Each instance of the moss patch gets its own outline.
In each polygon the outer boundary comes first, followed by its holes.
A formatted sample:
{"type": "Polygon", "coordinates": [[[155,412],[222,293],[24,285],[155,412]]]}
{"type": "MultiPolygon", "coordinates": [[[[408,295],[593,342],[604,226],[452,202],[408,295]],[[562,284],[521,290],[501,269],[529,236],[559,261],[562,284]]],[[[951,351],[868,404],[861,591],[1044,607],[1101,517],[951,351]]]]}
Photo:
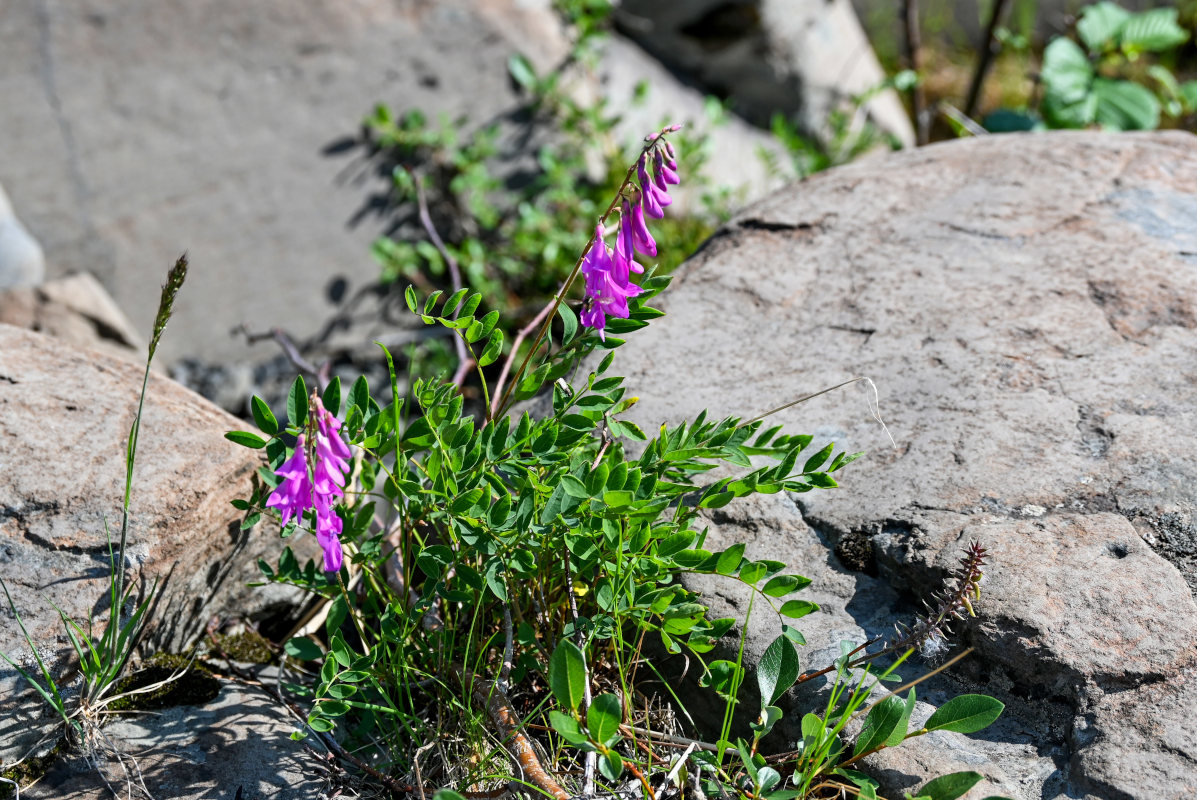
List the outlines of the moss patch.
{"type": "Polygon", "coordinates": [[[195,662],[188,668],[189,659],[180,655],[158,654],[147,661],[141,669],[120,681],[115,688],[114,695],[147,687],[165,681],[180,670],[187,670],[183,675],[150,691],[131,695],[115,701],[107,707],[112,711],[133,710],[152,710],[184,705],[202,705],[214,699],[220,692],[220,683],[206,668],[195,662]]]}
{"type": "Polygon", "coordinates": [[[237,662],[259,664],[269,664],[274,662],[276,657],[269,641],[257,632],[247,630],[240,633],[224,636],[219,638],[220,649],[230,658],[237,662]]]}
{"type": "MultiPolygon", "coordinates": [[[[67,746],[66,738],[60,738],[52,750],[42,756],[26,759],[15,766],[3,768],[0,772],[0,777],[15,782],[22,787],[27,787],[45,774],[50,768],[67,746]]],[[[12,784],[0,782],[0,800],[15,796],[15,791],[12,784]]]]}

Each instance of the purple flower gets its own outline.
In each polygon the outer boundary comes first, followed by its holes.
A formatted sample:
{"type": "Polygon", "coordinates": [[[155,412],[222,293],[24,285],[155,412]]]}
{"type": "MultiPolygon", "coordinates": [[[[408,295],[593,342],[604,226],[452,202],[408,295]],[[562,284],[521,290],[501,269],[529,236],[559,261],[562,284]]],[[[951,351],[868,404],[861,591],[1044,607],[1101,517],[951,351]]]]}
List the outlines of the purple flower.
{"type": "MultiPolygon", "coordinates": [[[[641,290],[639,286],[630,283],[628,274],[634,262],[619,253],[614,256],[603,241],[604,227],[599,223],[591,246],[584,257],[581,269],[586,282],[586,291],[589,302],[582,312],[581,319],[583,324],[599,331],[601,337],[605,339],[604,331],[607,315],[626,319],[630,314],[626,300],[639,294],[641,290]]],[[[636,265],[638,272],[643,270],[636,265]]]]}
{"type": "Polygon", "coordinates": [[[669,205],[672,201],[666,190],[660,187],[649,178],[647,168],[647,153],[639,158],[637,165],[637,176],[639,180],[644,207],[644,211],[651,217],[659,219],[664,216],[663,207],[669,205]]]}
{"type": "Polygon", "coordinates": [[[343,523],[333,507],[334,498],[343,496],[351,451],[339,434],[341,424],[323,405],[318,395],[313,393],[311,401],[312,411],[307,424],[307,433],[314,436],[314,446],[309,447],[310,440],[304,433],[298,437],[293,455],[275,473],[282,479],[265,504],[280,511],[282,525],[286,525],[294,517],[301,520],[306,511],[315,510],[316,535],[324,556],[325,572],[339,572],[343,562],[343,552],[339,539],[343,523]]]}
{"type": "MultiPolygon", "coordinates": [[[[657,246],[645,223],[643,209],[640,203],[632,204],[625,198],[622,204],[621,218],[620,241],[622,241],[626,229],[635,251],[654,258],[657,254],[657,246]]],[[[640,268],[637,272],[643,272],[640,268]]]]}
{"type": "Polygon", "coordinates": [[[313,508],[312,498],[313,492],[305,455],[304,436],[300,435],[293,455],[274,473],[284,480],[274,489],[266,503],[267,507],[275,508],[280,511],[282,525],[286,525],[293,516],[301,518],[306,510],[313,508]]]}

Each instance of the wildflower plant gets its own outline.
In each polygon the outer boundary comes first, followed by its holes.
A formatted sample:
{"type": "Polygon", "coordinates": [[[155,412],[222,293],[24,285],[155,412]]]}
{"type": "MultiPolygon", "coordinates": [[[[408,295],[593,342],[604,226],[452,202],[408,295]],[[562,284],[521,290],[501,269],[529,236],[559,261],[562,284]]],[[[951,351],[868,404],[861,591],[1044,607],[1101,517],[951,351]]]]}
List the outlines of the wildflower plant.
{"type": "MultiPolygon", "coordinates": [[[[501,357],[503,338],[497,311],[481,314],[482,297],[465,289],[420,298],[409,287],[406,304],[425,323],[452,331],[475,366],[485,402],[478,418],[465,415],[459,387],[444,379],[415,379],[408,402],[385,347],[391,383],[378,394],[360,377],[345,393],[337,379],[313,394],[299,377],[289,395],[286,426],[260,398],[252,406],[261,433],[232,432],[228,438],[264,450],[267,459],[252,497],[235,501],[251,518],[277,508],[285,537],[314,530],[325,559],[301,564],[294,548],[285,546],[276,566],[258,562],[266,580],[300,586],[325,600],[325,624],[284,644],[294,663],[310,665],[309,678],[288,687],[309,709],[303,736],[316,734],[393,791],[422,793],[443,786],[441,800],[497,786],[559,799],[620,789],[627,779],[653,800],[667,783],[692,785],[709,795],[782,800],[846,793],[876,798],[876,782],[849,767],[872,752],[932,729],[965,730],[996,717],[1002,705],[988,698],[945,705],[924,729],[907,731],[910,708],[887,699],[868,706],[879,679],[892,679],[895,664],[872,677],[866,665],[874,656],[852,647],[830,668],[800,676],[797,646],[805,642],[794,623],[818,607],[798,596],[810,581],[778,561],[746,559],[744,543],[708,550],[703,513],[750,495],[836,488],[835,473],[859,457],[756,420],[698,418],[648,434],[623,416],[634,403],[611,365],[623,338],[663,314],[650,303],[670,283],[655,264],[636,262],[659,251],[647,223],[662,216],[678,178],[669,127],[647,138],[587,241],[520,364],[509,358],[493,387],[483,370],[501,357]],[[683,756],[665,763],[651,754],[663,735],[638,698],[654,667],[649,650],[687,657],[701,685],[726,700],[726,712],[714,743],[671,737],[688,745],[683,756]],[[681,580],[687,572],[718,575],[751,588],[753,606],[776,616],[780,633],[755,669],[762,711],[748,732],[735,730],[733,710],[747,698],[743,657],[711,659],[721,641],[747,620],[712,619],[702,598],[681,580]],[[767,756],[761,745],[783,715],[779,700],[790,686],[831,672],[835,687],[822,714],[802,717],[802,751],[767,756]],[[853,714],[864,714],[868,738],[850,755],[840,734],[853,714]],[[514,404],[542,394],[545,410],[537,419],[514,404]],[[579,312],[566,299],[579,276],[584,284],[579,312]],[[731,473],[710,480],[716,466],[731,473]]],[[[952,800],[981,777],[963,772],[942,788],[929,784],[919,797],[952,800]]]]}

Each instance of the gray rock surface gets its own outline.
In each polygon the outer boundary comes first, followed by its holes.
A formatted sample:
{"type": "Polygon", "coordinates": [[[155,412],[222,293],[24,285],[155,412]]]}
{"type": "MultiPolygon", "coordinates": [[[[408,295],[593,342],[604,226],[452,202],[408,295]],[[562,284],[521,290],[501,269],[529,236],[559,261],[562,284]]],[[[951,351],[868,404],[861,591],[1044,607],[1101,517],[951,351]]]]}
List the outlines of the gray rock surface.
{"type": "Polygon", "coordinates": [[[24,287],[0,291],[0,322],[51,336],[81,347],[88,347],[135,360],[144,360],[145,345],[129,321],[100,283],[87,272],[53,280],[37,287],[24,287]]]}
{"type": "MultiPolygon", "coordinates": [[[[1191,676],[1197,664],[1197,523],[1197,427],[1194,198],[1197,194],[1197,139],[1181,132],[1132,135],[1072,133],[991,137],[937,145],[874,164],[854,164],[791,186],[739,214],[682,267],[660,303],[668,316],[629,338],[616,363],[639,400],[631,415],[647,430],[698,414],[751,416],[857,375],[870,376],[880,389],[880,410],[898,443],[893,448],[870,412],[871,395],[857,384],[778,413],[786,428],[869,454],[837,475],[843,488],[725,508],[714,515],[709,549],[746,539],[750,555],[778,558],[815,580],[808,593],[824,610],[799,621],[810,643],[802,652],[804,668],[825,666],[839,653],[836,642],[886,635],[895,621],[908,622],[972,539],[991,550],[978,619],[960,627],[960,637],[978,652],[919,691],[933,705],[966,690],[994,693],[1008,705],[1002,721],[969,742],[1025,797],[1186,797],[1193,777],[1191,676]]],[[[757,613],[752,624],[747,657],[754,659],[780,631],[776,616],[757,613]]],[[[744,613],[746,599],[703,578],[694,585],[712,591],[717,614],[744,613]]],[[[908,774],[908,786],[931,776],[908,774]]]]}
{"type": "MultiPolygon", "coordinates": [[[[202,706],[178,706],[146,715],[118,717],[103,728],[104,735],[125,757],[127,770],[134,761],[150,797],[175,799],[240,797],[245,800],[317,798],[328,785],[318,757],[306,746],[289,738],[295,727],[286,710],[261,688],[222,680],[221,692],[216,699],[202,706]]],[[[101,759],[104,777],[79,756],[60,759],[39,781],[21,794],[31,800],[98,800],[112,797],[104,778],[124,797],[129,786],[114,757],[101,759]]],[[[130,799],[146,796],[135,783],[130,799]]]]}
{"type": "Polygon", "coordinates": [[[2,185],[0,185],[0,289],[15,287],[35,286],[41,283],[45,274],[45,259],[41,246],[16,216],[2,185]]]}
{"type": "MultiPolygon", "coordinates": [[[[0,323],[0,574],[35,645],[53,664],[57,677],[69,686],[69,640],[51,602],[85,628],[89,620],[98,625],[106,618],[109,569],[104,523],[119,532],[123,491],[125,442],[135,412],[143,366],[0,323]]],[[[134,477],[127,562],[145,587],[157,579],[159,592],[143,644],[151,651],[180,648],[202,631],[212,615],[254,618],[293,602],[296,591],[273,586],[250,588],[247,584],[260,578],[256,565],[259,555],[273,562],[280,547],[276,529],[264,524],[241,532],[241,514],[228,504],[233,497],[249,495],[251,475],[260,463],[258,454],[224,440],[224,431],[245,427],[237,420],[169,380],[151,375],[134,477]]],[[[9,762],[55,724],[44,705],[8,666],[0,670],[0,761],[9,762]]],[[[0,651],[30,667],[32,657],[7,603],[0,608],[0,651]]]]}
{"type": "MultiPolygon", "coordinates": [[[[161,355],[165,367],[187,355],[208,362],[263,361],[279,351],[270,341],[249,348],[229,331],[244,322],[257,332],[279,326],[301,339],[316,337],[334,318],[340,326],[373,318],[354,300],[379,277],[369,244],[394,221],[378,211],[390,178],[375,178],[353,142],[362,118],[380,101],[399,112],[421,108],[429,118],[467,116],[473,126],[504,120],[516,140],[523,123],[509,118],[524,103],[507,74],[507,59],[520,50],[544,73],[558,66],[569,50],[568,36],[547,0],[318,0],[314,2],[218,0],[199,6],[139,0],[10,0],[0,18],[0,94],[6,101],[0,120],[0,179],[21,201],[22,218],[47,249],[51,278],[84,270],[94,274],[138,327],[147,330],[155,310],[160,274],[184,248],[191,254],[190,294],[200,299],[178,313],[161,355]]],[[[763,134],[738,123],[716,133],[723,182],[757,179],[762,190],[769,180],[753,153],[763,134]]],[[[652,126],[676,114],[675,97],[696,108],[695,95],[658,66],[646,63],[654,82],[667,81],[656,95],[652,126]]],[[[611,88],[612,103],[623,105],[634,81],[622,78],[611,88]]],[[[360,345],[396,332],[361,329],[352,329],[360,345]]],[[[609,71],[626,74],[626,58],[609,71]]]]}
{"type": "MultiPolygon", "coordinates": [[[[878,89],[886,77],[848,0],[757,0],[729,3],[718,0],[675,0],[666,4],[649,0],[624,0],[616,11],[621,30],[666,63],[721,97],[728,97],[736,111],[765,127],[776,111],[798,120],[801,131],[818,139],[827,139],[827,115],[853,97],[878,89]]],[[[869,119],[908,146],[915,142],[912,126],[896,94],[889,89],[871,98],[865,107],[869,119]]]]}

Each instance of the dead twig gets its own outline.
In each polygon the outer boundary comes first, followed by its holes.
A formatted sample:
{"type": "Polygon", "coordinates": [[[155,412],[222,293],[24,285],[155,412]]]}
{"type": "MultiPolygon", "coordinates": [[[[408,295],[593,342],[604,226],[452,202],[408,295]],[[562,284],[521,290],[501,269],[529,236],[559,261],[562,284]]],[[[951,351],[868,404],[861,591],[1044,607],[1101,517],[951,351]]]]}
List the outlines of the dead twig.
{"type": "MultiPolygon", "coordinates": [[[[904,0],[902,14],[907,53],[907,68],[918,75],[921,68],[921,41],[918,6],[917,0],[904,0]]],[[[930,116],[928,112],[924,90],[921,81],[916,79],[910,91],[911,106],[916,129],[916,142],[919,147],[929,142],[930,116]]]]}
{"type": "MultiPolygon", "coordinates": [[[[513,362],[517,356],[519,348],[528,335],[540,325],[551,310],[556,307],[557,295],[555,295],[553,300],[546,304],[530,322],[518,331],[512,342],[510,353],[503,366],[494,390],[492,404],[490,411],[492,418],[499,408],[499,402],[513,362]]],[[[558,290],[559,295],[564,287],[558,290]]]]}
{"type": "Polygon", "coordinates": [[[498,729],[508,750],[523,772],[537,787],[557,800],[570,800],[571,796],[542,766],[530,739],[523,731],[523,724],[507,696],[495,681],[484,680],[466,672],[458,665],[454,664],[449,668],[463,687],[472,694],[475,701],[486,709],[493,723],[498,729]]]}
{"type": "Polygon", "coordinates": [[[992,60],[1000,49],[1000,44],[997,40],[996,35],[997,28],[1009,4],[1009,0],[994,0],[986,29],[984,41],[978,52],[978,61],[970,85],[964,108],[964,115],[970,118],[975,116],[980,98],[981,90],[992,60]]]}

